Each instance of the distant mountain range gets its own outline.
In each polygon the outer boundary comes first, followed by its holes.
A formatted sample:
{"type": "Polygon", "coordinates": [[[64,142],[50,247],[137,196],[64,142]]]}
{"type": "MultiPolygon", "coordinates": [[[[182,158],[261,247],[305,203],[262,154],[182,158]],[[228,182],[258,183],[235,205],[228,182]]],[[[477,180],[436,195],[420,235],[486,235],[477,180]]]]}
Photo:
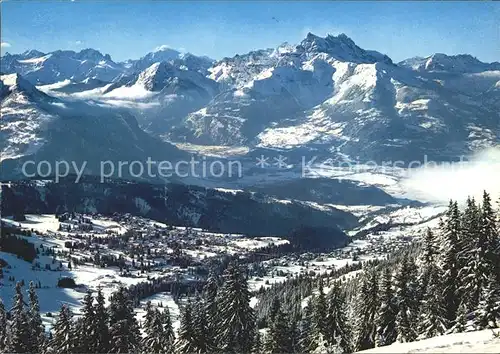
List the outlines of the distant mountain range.
{"type": "Polygon", "coordinates": [[[500,139],[500,63],[484,63],[469,55],[435,54],[426,58],[415,57],[395,64],[388,56],[376,51],[362,49],[344,34],[322,38],[310,33],[300,43],[293,45],[286,43],[276,48],[259,50],[216,61],[162,47],[137,60],[114,62],[110,56],[93,49],[44,53],[34,50],[18,54],[6,54],[2,56],[0,85],[3,127],[1,133],[2,165],[18,167],[20,161],[34,155],[38,158],[132,158],[156,153],[180,158],[184,153],[173,146],[169,142],[249,147],[250,153],[257,149],[278,149],[282,152],[320,154],[346,159],[386,161],[424,159],[451,160],[480,148],[498,144],[500,139]]]}

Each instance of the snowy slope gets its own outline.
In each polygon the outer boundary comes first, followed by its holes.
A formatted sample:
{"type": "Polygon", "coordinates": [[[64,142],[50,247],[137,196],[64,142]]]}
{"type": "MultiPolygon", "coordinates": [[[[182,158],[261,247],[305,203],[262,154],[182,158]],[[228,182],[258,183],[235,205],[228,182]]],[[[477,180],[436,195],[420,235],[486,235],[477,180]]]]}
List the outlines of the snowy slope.
{"type": "Polygon", "coordinates": [[[481,330],[483,331],[451,334],[408,343],[396,343],[391,345],[376,348],[359,352],[360,353],[447,353],[498,353],[500,350],[500,338],[494,337],[494,333],[498,334],[498,330],[481,330]]]}

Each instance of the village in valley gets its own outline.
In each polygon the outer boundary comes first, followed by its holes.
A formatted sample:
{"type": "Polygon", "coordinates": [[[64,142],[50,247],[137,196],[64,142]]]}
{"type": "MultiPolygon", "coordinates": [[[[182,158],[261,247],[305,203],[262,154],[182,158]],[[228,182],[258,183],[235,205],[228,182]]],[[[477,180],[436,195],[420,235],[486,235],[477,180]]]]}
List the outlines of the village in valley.
{"type": "Polygon", "coordinates": [[[0,253],[2,264],[2,298],[8,304],[14,293],[15,284],[20,281],[26,284],[33,281],[38,289],[44,323],[50,327],[61,304],[69,305],[77,316],[84,295],[89,290],[95,292],[99,287],[107,298],[122,285],[135,290],[136,313],[139,319],[144,315],[144,307],[148,300],[156,307],[168,306],[175,327],[178,323],[179,303],[193,297],[201,290],[210,271],[233,260],[245,265],[254,306],[258,303],[259,291],[300,275],[313,275],[327,274],[346,267],[355,273],[364,261],[385,258],[388,253],[407,246],[413,238],[418,239],[426,227],[437,226],[437,217],[443,208],[435,208],[430,212],[424,208],[404,208],[366,219],[365,226],[350,232],[354,238],[347,246],[324,253],[308,252],[294,252],[290,247],[290,240],[278,237],[252,237],[247,235],[215,233],[197,228],[169,225],[142,217],[129,214],[117,214],[106,216],[95,214],[64,213],[60,214],[26,215],[2,219],[2,230],[4,249],[0,253]],[[407,221],[409,215],[413,215],[410,223],[403,223],[401,227],[387,228],[387,221],[397,222],[402,214],[407,221]],[[24,243],[25,247],[17,247],[14,253],[5,246],[14,238],[24,243]],[[422,211],[431,214],[422,216],[422,211]]]}

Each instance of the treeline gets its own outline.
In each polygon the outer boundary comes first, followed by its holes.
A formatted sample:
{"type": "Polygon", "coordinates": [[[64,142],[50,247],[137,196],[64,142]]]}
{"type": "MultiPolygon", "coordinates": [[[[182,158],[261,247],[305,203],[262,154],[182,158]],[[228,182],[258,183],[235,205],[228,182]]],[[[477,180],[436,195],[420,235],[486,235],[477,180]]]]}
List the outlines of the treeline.
{"type": "Polygon", "coordinates": [[[406,252],[376,265],[365,264],[361,276],[328,282],[324,277],[315,278],[312,286],[310,281],[301,281],[300,286],[306,289],[305,294],[290,290],[285,283],[270,291],[275,295],[271,306],[267,305],[269,332],[264,347],[264,352],[277,353],[301,352],[340,353],[363,350],[396,342],[408,342],[445,334],[493,328],[500,328],[500,240],[498,222],[489,196],[486,192],[480,205],[473,199],[468,199],[466,209],[461,213],[456,202],[451,202],[436,234],[428,230],[418,248],[414,247],[406,252]],[[291,297],[282,296],[284,289],[291,297]],[[311,296],[303,298],[313,288],[311,296]],[[297,308],[302,310],[297,315],[297,308]]]}
{"type": "Polygon", "coordinates": [[[0,249],[1,251],[14,254],[26,261],[31,262],[37,257],[37,252],[35,248],[34,244],[21,237],[16,236],[6,232],[2,232],[0,235],[0,249]]]}

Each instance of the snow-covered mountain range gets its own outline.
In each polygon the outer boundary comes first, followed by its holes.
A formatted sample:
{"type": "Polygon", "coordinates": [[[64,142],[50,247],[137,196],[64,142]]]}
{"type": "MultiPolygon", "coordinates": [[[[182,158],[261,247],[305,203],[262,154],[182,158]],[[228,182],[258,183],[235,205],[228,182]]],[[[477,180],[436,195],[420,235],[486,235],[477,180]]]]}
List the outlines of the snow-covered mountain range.
{"type": "MultiPolygon", "coordinates": [[[[162,47],[137,60],[114,62],[109,55],[91,49],[45,53],[33,50],[20,54],[4,54],[0,71],[4,74],[17,74],[17,80],[36,92],[37,100],[30,96],[14,103],[19,94],[2,95],[2,108],[9,110],[7,129],[2,127],[2,134],[23,135],[22,139],[3,139],[2,155],[13,157],[31,153],[30,149],[40,143],[38,135],[24,132],[5,133],[25,124],[40,130],[51,118],[63,115],[62,105],[89,108],[107,116],[126,114],[150,134],[170,141],[203,145],[245,146],[251,149],[278,149],[289,152],[304,151],[363,160],[422,160],[425,154],[432,159],[451,160],[480,148],[498,144],[500,139],[500,63],[484,63],[469,55],[455,55],[435,54],[426,58],[415,57],[395,64],[388,56],[376,51],[362,49],[344,34],[322,38],[310,33],[297,45],[285,43],[275,48],[258,50],[217,61],[162,47]],[[18,152],[15,142],[22,141],[24,153],[18,152]]],[[[12,88],[3,80],[2,90],[12,92],[12,88]]]]}
{"type": "MultiPolygon", "coordinates": [[[[125,109],[82,100],[64,100],[45,94],[17,73],[0,76],[0,91],[2,118],[2,126],[0,134],[1,161],[0,159],[1,178],[6,179],[21,176],[21,166],[26,160],[39,161],[73,161],[81,166],[86,160],[86,174],[98,174],[100,170],[100,161],[123,161],[142,160],[149,156],[155,156],[159,159],[179,159],[187,155],[175,147],[148,134],[139,127],[135,118],[125,109]]],[[[123,178],[129,177],[126,172],[123,178]]]]}

